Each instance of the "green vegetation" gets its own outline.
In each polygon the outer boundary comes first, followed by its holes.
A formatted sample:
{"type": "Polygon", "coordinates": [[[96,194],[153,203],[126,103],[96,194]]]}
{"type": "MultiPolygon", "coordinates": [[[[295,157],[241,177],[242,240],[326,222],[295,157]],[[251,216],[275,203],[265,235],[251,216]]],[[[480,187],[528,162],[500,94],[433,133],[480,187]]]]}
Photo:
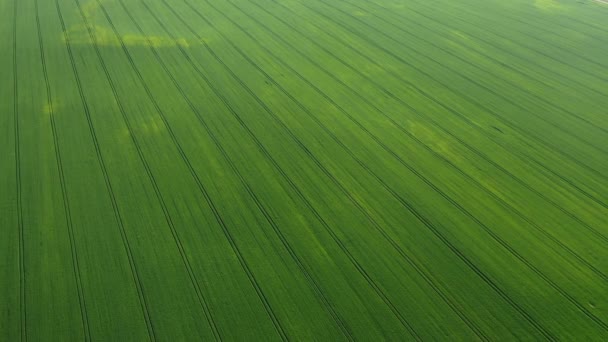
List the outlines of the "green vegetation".
{"type": "Polygon", "coordinates": [[[506,340],[525,339],[608,340],[608,26],[608,4],[589,0],[308,0],[0,0],[0,156],[0,341],[87,340],[118,341],[163,340],[506,340]]]}

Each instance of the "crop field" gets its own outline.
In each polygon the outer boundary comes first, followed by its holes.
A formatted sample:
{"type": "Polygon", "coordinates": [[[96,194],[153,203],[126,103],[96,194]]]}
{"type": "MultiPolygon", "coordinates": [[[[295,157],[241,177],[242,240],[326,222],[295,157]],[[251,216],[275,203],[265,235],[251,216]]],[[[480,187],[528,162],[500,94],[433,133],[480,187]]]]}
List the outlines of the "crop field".
{"type": "Polygon", "coordinates": [[[0,341],[139,341],[226,340],[230,341],[453,340],[608,340],[608,3],[597,0],[0,0],[0,341]]]}

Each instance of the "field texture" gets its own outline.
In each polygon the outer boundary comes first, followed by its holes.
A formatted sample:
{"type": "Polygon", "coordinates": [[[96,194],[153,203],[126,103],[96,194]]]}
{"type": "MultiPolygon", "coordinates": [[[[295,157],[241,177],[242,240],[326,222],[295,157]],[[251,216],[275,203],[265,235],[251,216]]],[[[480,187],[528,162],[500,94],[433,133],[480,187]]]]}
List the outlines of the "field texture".
{"type": "Polygon", "coordinates": [[[0,0],[0,341],[289,340],[608,340],[608,4],[585,0],[0,0]]]}

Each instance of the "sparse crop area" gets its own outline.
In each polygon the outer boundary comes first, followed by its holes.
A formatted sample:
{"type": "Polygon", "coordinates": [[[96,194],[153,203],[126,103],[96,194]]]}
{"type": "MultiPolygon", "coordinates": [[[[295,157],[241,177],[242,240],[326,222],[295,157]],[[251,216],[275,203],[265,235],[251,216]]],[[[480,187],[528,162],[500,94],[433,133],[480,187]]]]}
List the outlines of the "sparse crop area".
{"type": "Polygon", "coordinates": [[[591,0],[0,0],[0,319],[0,341],[140,341],[225,340],[229,341],[454,340],[608,340],[608,4],[591,0]]]}

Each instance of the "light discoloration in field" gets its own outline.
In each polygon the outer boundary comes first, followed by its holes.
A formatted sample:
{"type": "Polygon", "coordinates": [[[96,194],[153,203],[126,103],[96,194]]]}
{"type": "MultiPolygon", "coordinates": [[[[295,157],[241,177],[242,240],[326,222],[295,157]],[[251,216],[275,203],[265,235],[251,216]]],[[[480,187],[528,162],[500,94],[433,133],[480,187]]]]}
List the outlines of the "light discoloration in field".
{"type": "Polygon", "coordinates": [[[451,30],[450,33],[452,36],[459,40],[466,41],[471,41],[471,39],[469,36],[462,32],[457,30],[451,30]]]}
{"type": "MultiPolygon", "coordinates": [[[[95,39],[92,39],[86,25],[82,24],[70,27],[63,34],[62,41],[67,41],[68,37],[71,44],[80,45],[114,46],[117,47],[121,46],[121,41],[108,26],[93,25],[90,29],[95,39]]],[[[160,35],[143,35],[135,33],[128,33],[121,36],[124,46],[135,46],[161,48],[181,46],[181,47],[188,48],[194,45],[199,45],[202,43],[196,40],[180,37],[173,39],[168,36],[160,35]]],[[[114,1],[104,1],[100,2],[96,0],[82,4],[82,12],[85,18],[90,21],[94,21],[94,18],[103,14],[101,11],[101,5],[106,5],[114,1]]]]}
{"type": "MultiPolygon", "coordinates": [[[[133,126],[132,128],[134,131],[136,136],[140,136],[144,135],[151,136],[155,136],[161,134],[165,129],[164,123],[162,123],[161,119],[151,118],[151,119],[133,126]]],[[[131,135],[132,133],[126,126],[116,131],[116,138],[123,143],[129,143],[132,139],[131,135]]]]}
{"type": "Polygon", "coordinates": [[[146,121],[141,123],[139,127],[140,130],[145,134],[152,135],[156,135],[160,133],[165,130],[165,125],[163,121],[160,116],[147,116],[146,121]]]}
{"type": "Polygon", "coordinates": [[[407,7],[404,4],[396,2],[388,2],[384,4],[385,7],[391,9],[403,9],[407,7]]]}
{"type": "Polygon", "coordinates": [[[535,7],[541,10],[546,11],[559,11],[564,9],[564,6],[561,4],[556,0],[535,0],[535,7]]]}
{"type": "Polygon", "coordinates": [[[435,132],[422,123],[413,121],[408,121],[408,130],[417,138],[425,142],[431,149],[447,158],[452,160],[459,159],[458,155],[452,149],[449,143],[435,132]]]}
{"type": "Polygon", "coordinates": [[[53,107],[48,103],[46,103],[43,105],[42,112],[45,116],[49,115],[53,113],[53,107]]]}
{"type": "Polygon", "coordinates": [[[100,8],[100,3],[102,3],[103,2],[93,1],[89,1],[91,2],[84,3],[81,7],[81,9],[85,17],[85,18],[89,19],[93,18],[94,15],[97,14],[100,8]]]}
{"type": "MultiPolygon", "coordinates": [[[[92,39],[85,25],[78,25],[71,28],[64,32],[61,40],[65,42],[69,39],[70,44],[79,45],[87,45],[110,46],[121,47],[121,42],[111,29],[99,26],[93,26],[91,29],[95,39],[92,39]]],[[[167,36],[151,35],[142,35],[134,33],[130,33],[122,36],[122,41],[125,46],[139,46],[146,47],[163,48],[180,46],[186,48],[196,45],[201,45],[200,41],[194,39],[180,38],[173,39],[167,36]]]]}

